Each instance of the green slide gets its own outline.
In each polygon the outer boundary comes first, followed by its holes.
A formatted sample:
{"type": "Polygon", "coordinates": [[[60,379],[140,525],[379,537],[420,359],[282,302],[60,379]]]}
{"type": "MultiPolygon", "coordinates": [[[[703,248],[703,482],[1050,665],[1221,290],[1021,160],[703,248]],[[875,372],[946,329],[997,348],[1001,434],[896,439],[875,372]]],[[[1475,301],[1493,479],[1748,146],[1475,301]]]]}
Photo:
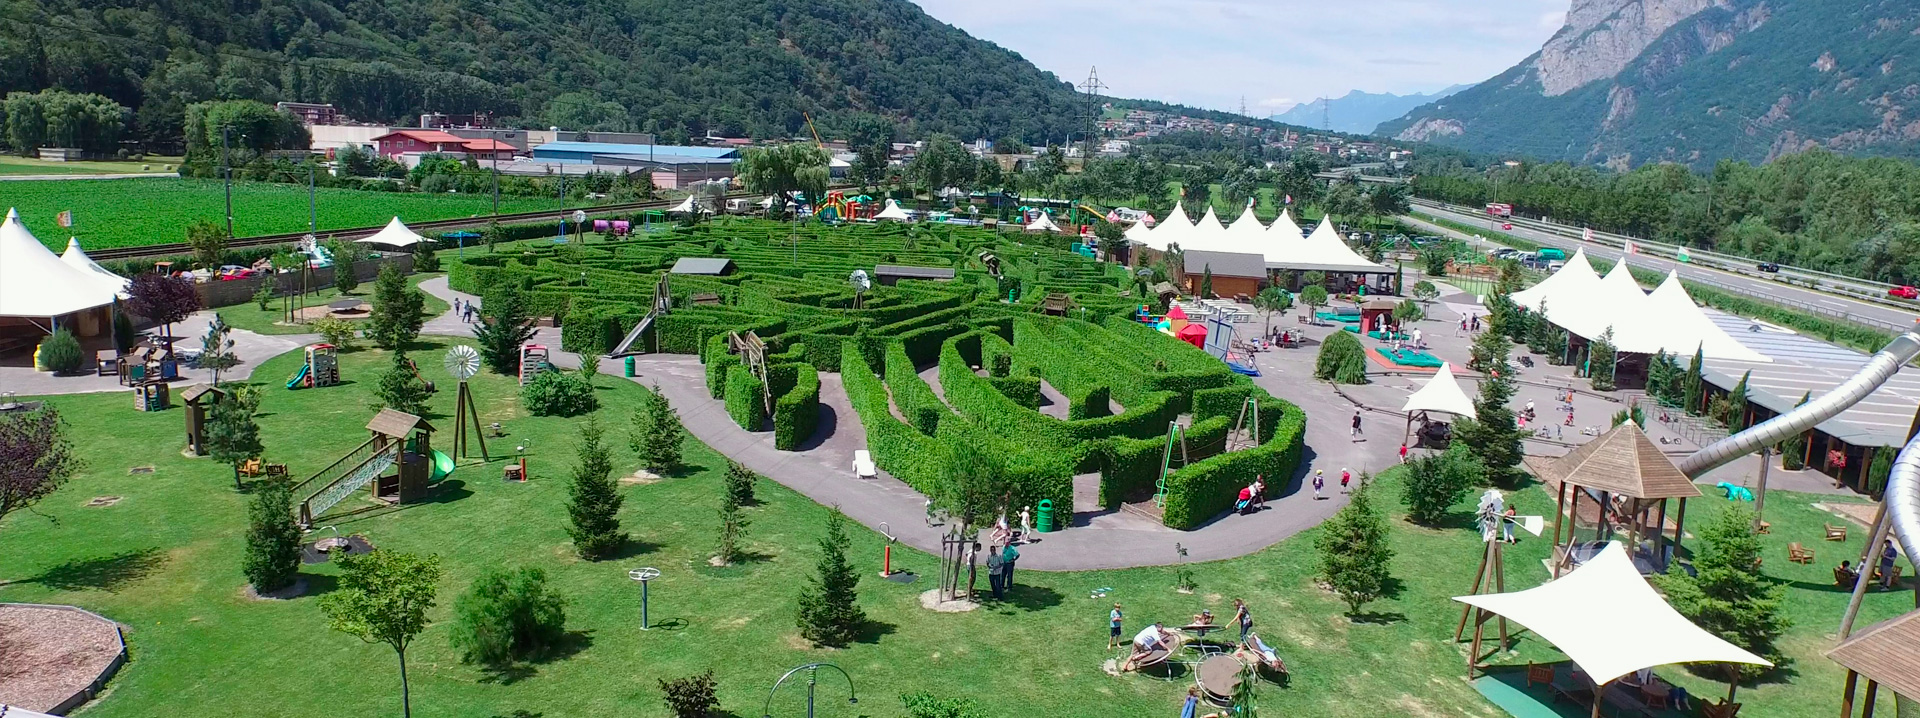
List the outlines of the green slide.
{"type": "Polygon", "coordinates": [[[449,455],[437,450],[432,451],[433,463],[430,480],[437,481],[455,471],[455,462],[449,455]]]}

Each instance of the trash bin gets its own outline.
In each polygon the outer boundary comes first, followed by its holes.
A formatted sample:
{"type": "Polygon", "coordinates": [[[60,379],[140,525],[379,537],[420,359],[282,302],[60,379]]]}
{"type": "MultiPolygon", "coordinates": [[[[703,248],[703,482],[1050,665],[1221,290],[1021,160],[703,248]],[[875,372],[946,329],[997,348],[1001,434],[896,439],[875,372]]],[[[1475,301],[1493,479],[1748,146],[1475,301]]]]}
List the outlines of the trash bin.
{"type": "Polygon", "coordinates": [[[631,378],[635,376],[635,360],[633,356],[627,356],[624,360],[624,377],[631,378]]]}
{"type": "Polygon", "coordinates": [[[1054,508],[1051,500],[1041,500],[1037,505],[1037,520],[1036,531],[1043,533],[1053,532],[1054,528],[1054,508]]]}

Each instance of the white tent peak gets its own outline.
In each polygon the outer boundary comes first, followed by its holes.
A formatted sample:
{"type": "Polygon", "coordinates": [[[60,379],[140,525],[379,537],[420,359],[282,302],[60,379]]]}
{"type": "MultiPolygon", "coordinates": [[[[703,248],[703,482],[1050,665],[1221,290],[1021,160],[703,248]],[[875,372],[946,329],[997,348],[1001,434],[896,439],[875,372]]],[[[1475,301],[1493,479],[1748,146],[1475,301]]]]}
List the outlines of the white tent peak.
{"type": "Polygon", "coordinates": [[[1200,220],[1196,224],[1194,228],[1210,234],[1216,233],[1225,229],[1224,225],[1220,221],[1213,207],[1209,205],[1206,211],[1200,220]]]}
{"type": "Polygon", "coordinates": [[[1060,232],[1061,230],[1050,218],[1045,212],[1041,212],[1034,221],[1026,225],[1025,229],[1029,231],[1039,231],[1060,232]]]}
{"type": "Polygon", "coordinates": [[[15,211],[10,210],[0,225],[0,316],[35,318],[57,317],[113,303],[116,293],[93,274],[70,265],[46,247],[28,230],[15,211]]]}
{"type": "Polygon", "coordinates": [[[1257,238],[1265,233],[1267,227],[1261,224],[1256,215],[1253,207],[1251,202],[1244,211],[1227,229],[1231,232],[1257,238]]]}
{"type": "Polygon", "coordinates": [[[126,289],[130,283],[129,279],[116,274],[102,267],[85,254],[76,237],[70,237],[66,251],[60,257],[61,261],[94,278],[121,298],[127,298],[126,289]]]}
{"type": "Polygon", "coordinates": [[[387,245],[397,247],[408,247],[426,240],[406,226],[396,215],[387,225],[374,235],[353,240],[358,243],[387,245]]]}
{"type": "Polygon", "coordinates": [[[1594,558],[1556,580],[1532,589],[1508,593],[1464,596],[1453,599],[1491,611],[1523,625],[1561,650],[1595,682],[1603,685],[1641,669],[1670,664],[1700,662],[1737,663],[1771,666],[1769,662],[1700,628],[1675,611],[1641,576],[1619,543],[1611,542],[1594,558]]]}
{"type": "Polygon", "coordinates": [[[1439,371],[1420,388],[1408,397],[1402,412],[1436,411],[1448,413],[1458,416],[1471,416],[1476,412],[1473,402],[1467,397],[1456,381],[1450,367],[1450,363],[1443,363],[1439,371]]]}
{"type": "Polygon", "coordinates": [[[1296,241],[1304,237],[1299,226],[1290,215],[1290,210],[1283,208],[1282,212],[1268,228],[1268,233],[1277,233],[1280,239],[1284,241],[1296,241]]]}
{"type": "Polygon", "coordinates": [[[906,211],[898,205],[896,200],[890,198],[886,200],[883,210],[875,215],[875,220],[909,221],[910,217],[906,211]]]}

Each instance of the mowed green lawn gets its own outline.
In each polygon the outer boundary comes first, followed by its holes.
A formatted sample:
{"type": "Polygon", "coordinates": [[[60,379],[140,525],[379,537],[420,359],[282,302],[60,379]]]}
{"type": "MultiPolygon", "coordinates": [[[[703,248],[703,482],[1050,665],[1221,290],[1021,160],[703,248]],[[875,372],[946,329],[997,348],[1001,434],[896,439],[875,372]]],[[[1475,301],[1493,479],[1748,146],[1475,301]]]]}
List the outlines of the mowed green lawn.
{"type": "MultiPolygon", "coordinates": [[[[810,648],[794,627],[795,596],[811,573],[826,509],[769,481],[759,484],[760,505],[749,508],[751,563],[719,570],[710,566],[725,460],[695,441],[687,442],[688,472],[651,483],[625,484],[622,518],[635,537],[629,556],[595,564],[576,559],[565,535],[566,478],[580,419],[529,418],[519,411],[513,380],[484,373],[473,382],[484,422],[501,422],[510,436],[488,442],[497,457],[525,445],[533,481],[502,483],[503,460],[467,463],[443,483],[431,502],[323,520],[385,548],[439,554],[447,568],[437,607],[409,657],[418,716],[667,716],[656,680],[713,669],[724,709],[737,716],[759,715],[770,685],[790,666],[830,660],[854,675],[861,703],[848,707],[841,686],[823,680],[820,716],[900,716],[899,694],[914,690],[975,698],[992,716],[1174,716],[1188,681],[1105,675],[1105,615],[1110,602],[1125,603],[1129,634],[1151,619],[1180,624],[1204,606],[1226,616],[1234,597],[1247,598],[1261,631],[1294,669],[1290,687],[1261,684],[1262,713],[1305,716],[1500,716],[1464,680],[1465,648],[1450,641],[1460,608],[1447,597],[1465,592],[1482,549],[1476,535],[1462,528],[1432,530],[1394,520],[1396,595],[1367,608],[1381,623],[1354,623],[1312,579],[1314,530],[1242,559],[1193,565],[1198,592],[1177,594],[1171,567],[1068,573],[1019,572],[1013,601],[969,614],[935,614],[919,608],[917,595],[930,587],[938,560],[902,546],[894,562],[924,577],[910,586],[878,580],[882,539],[855,526],[853,560],[864,570],[860,601],[873,623],[868,640],[838,651],[810,648]],[[452,600],[484,569],[542,566],[571,601],[568,624],[578,637],[574,653],[509,677],[460,664],[448,641],[452,600]],[[625,572],[643,565],[663,570],[652,591],[654,631],[639,631],[638,589],[625,572]]],[[[126,624],[132,660],[84,715],[106,717],[212,713],[227,716],[396,715],[398,688],[393,652],[326,629],[314,597],[264,603],[243,598],[240,563],[246,497],[235,493],[227,467],[178,455],[183,412],[139,413],[119,394],[53,397],[90,467],[59,493],[0,527],[0,602],[76,603],[126,624]],[[109,508],[84,508],[87,499],[122,496],[109,508]],[[128,475],[136,464],[156,467],[152,475],[128,475]]],[[[1818,542],[1821,515],[1805,496],[1770,496],[1767,572],[1791,581],[1793,681],[1743,688],[1744,717],[1831,715],[1842,673],[1820,656],[1846,595],[1826,588],[1826,565],[1839,559],[1841,545],[1818,542]],[[1784,561],[1787,540],[1818,543],[1820,561],[1807,568],[1784,561]]],[[[269,460],[289,463],[299,479],[361,442],[384,352],[363,350],[342,356],[344,386],[294,392],[267,383],[261,421],[269,460]]],[[[622,474],[636,465],[623,440],[639,389],[621,378],[599,377],[599,394],[622,474]]],[[[433,339],[412,352],[442,390],[434,399],[437,448],[450,446],[452,384],[437,368],[448,339],[433,339]]],[[[1510,590],[1538,584],[1547,542],[1527,539],[1508,552],[1510,590]]],[[[1865,621],[1894,616],[1911,599],[1907,593],[1870,594],[1865,621]]],[[[1558,659],[1556,650],[1522,633],[1518,651],[1500,662],[1558,659]]],[[[1725,686],[1671,667],[1660,671],[1698,693],[1713,695],[1725,686]]],[[[265,363],[256,376],[275,379],[293,372],[299,359],[291,353],[265,363]]],[[[1522,513],[1549,513],[1548,497],[1533,489],[1515,496],[1522,513]]],[[[775,704],[774,715],[801,715],[801,691],[788,688],[775,704]]],[[[318,591],[332,588],[333,567],[303,569],[318,591]]],[[[1710,497],[1690,511],[1690,525],[1725,505],[1710,497]]],[[[1379,488],[1397,505],[1398,482],[1390,473],[1379,488]]],[[[343,510],[370,506],[356,497],[343,510]]]]}
{"type": "Polygon", "coordinates": [[[11,155],[0,155],[0,175],[65,175],[100,174],[171,173],[180,165],[181,158],[153,156],[140,161],[96,160],[65,162],[55,162],[11,155]]]}
{"type": "MultiPolygon", "coordinates": [[[[185,226],[198,219],[224,224],[225,200],[223,182],[210,180],[158,177],[112,180],[59,180],[0,182],[0,206],[15,208],[41,241],[57,251],[64,249],[68,236],[77,236],[86,250],[185,242],[185,226]],[[72,210],[76,226],[64,229],[54,224],[57,213],[72,210]]],[[[316,190],[318,225],[321,231],[382,225],[396,216],[408,222],[488,215],[494,206],[491,195],[396,193],[324,188],[316,190]]],[[[304,186],[256,182],[233,183],[234,233],[239,237],[306,231],[309,217],[308,190],[304,186]]],[[[504,213],[558,208],[558,199],[501,197],[499,210],[504,213]]]]}
{"type": "MultiPolygon", "coordinates": [[[[252,301],[218,308],[217,312],[229,326],[262,334],[317,334],[311,322],[296,324],[285,323],[285,307],[289,297],[274,297],[265,311],[252,301]]],[[[329,286],[308,292],[303,298],[295,297],[306,308],[322,307],[342,297],[342,293],[336,288],[329,286]]],[[[440,316],[451,308],[448,302],[423,291],[425,317],[430,318],[440,316]]],[[[371,303],[374,290],[374,280],[368,280],[357,285],[352,296],[371,303]]],[[[412,274],[407,277],[408,285],[416,287],[424,280],[445,276],[442,272],[412,274]]],[[[365,319],[355,321],[364,325],[365,319]]]]}

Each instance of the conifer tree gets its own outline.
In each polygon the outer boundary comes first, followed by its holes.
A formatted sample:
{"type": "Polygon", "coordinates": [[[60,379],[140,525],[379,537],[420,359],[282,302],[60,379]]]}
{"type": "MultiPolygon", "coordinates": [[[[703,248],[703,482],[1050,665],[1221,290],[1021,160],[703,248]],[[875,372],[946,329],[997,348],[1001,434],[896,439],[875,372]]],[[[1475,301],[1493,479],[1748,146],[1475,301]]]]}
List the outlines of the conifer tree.
{"type": "Polygon", "coordinates": [[[715,559],[722,565],[732,564],[742,558],[744,551],[741,545],[750,522],[743,514],[741,501],[734,488],[730,473],[728,485],[723,493],[719,514],[720,524],[715,559]]]}
{"type": "Polygon", "coordinates": [[[667,398],[654,387],[644,391],[639,405],[632,415],[633,432],[629,438],[630,447],[638,457],[646,470],[657,473],[668,471],[678,466],[681,460],[681,449],[685,431],[667,398]]]}
{"type": "Polygon", "coordinates": [[[1316,542],[1320,553],[1319,578],[1349,606],[1348,616],[1356,616],[1365,604],[1382,596],[1390,576],[1390,563],[1394,553],[1388,543],[1388,530],[1385,517],[1374,505],[1370,477],[1361,475],[1358,487],[1350,496],[1350,502],[1325,523],[1316,542]]]}
{"type": "Polygon", "coordinates": [[[249,526],[247,531],[243,571],[256,593],[265,594],[293,584],[301,562],[300,551],[301,531],[293,515],[291,486],[282,478],[268,481],[256,491],[249,508],[249,526]]]}
{"type": "Polygon", "coordinates": [[[264,451],[254,414],[258,396],[248,387],[231,385],[229,395],[215,402],[211,409],[205,437],[209,455],[217,461],[228,464],[233,468],[236,490],[243,489],[240,480],[240,466],[250,460],[259,458],[264,451]]]}
{"type": "Polygon", "coordinates": [[[404,277],[393,264],[383,266],[375,282],[370,315],[366,335],[379,347],[392,350],[402,349],[417,336],[425,322],[425,300],[422,292],[408,286],[404,277]]]}
{"type": "Polygon", "coordinates": [[[1590,345],[1589,358],[1589,376],[1591,387],[1596,391],[1611,391],[1615,389],[1615,371],[1616,350],[1613,344],[1613,332],[1610,327],[1590,345]]]}
{"type": "Polygon", "coordinates": [[[1704,410],[1701,403],[1702,395],[1703,373],[1703,351],[1697,348],[1682,380],[1682,393],[1683,409],[1687,414],[1697,416],[1704,410]]]}
{"type": "Polygon", "coordinates": [[[1675,570],[1657,580],[1675,610],[1696,624],[1730,642],[1778,664],[1785,658],[1774,643],[1792,623],[1780,610],[1785,587],[1759,574],[1761,542],[1754,532],[1754,514],[1748,506],[1737,504],[1725,508],[1702,532],[1702,547],[1694,558],[1694,575],[1675,570]]]}
{"type": "Polygon", "coordinates": [[[518,376],[521,346],[533,337],[536,331],[524,295],[513,280],[499,282],[481,301],[481,322],[474,330],[478,350],[489,369],[499,375],[518,376]]]}
{"type": "Polygon", "coordinates": [[[1494,485],[1509,488],[1517,486],[1524,475],[1517,469],[1523,454],[1522,441],[1526,434],[1518,428],[1514,414],[1507,404],[1516,391],[1510,369],[1505,362],[1506,339],[1489,330],[1476,339],[1475,354],[1480,354],[1482,341],[1490,345],[1487,355],[1486,377],[1481,380],[1475,403],[1475,417],[1456,420],[1453,426],[1453,440],[1463,443],[1482,462],[1488,478],[1494,485]]]}
{"type": "Polygon", "coordinates": [[[623,499],[612,476],[613,465],[610,453],[603,441],[604,431],[596,418],[590,417],[581,427],[577,461],[574,466],[567,510],[570,520],[568,531],[580,556],[589,560],[597,560],[614,555],[627,542],[628,534],[621,530],[618,515],[623,499]]]}
{"type": "Polygon", "coordinates": [[[374,391],[380,402],[378,409],[382,406],[422,417],[427,411],[427,401],[432,392],[403,351],[394,351],[389,369],[381,377],[374,391]]]}
{"type": "Polygon", "coordinates": [[[850,544],[845,531],[846,516],[836,507],[828,515],[825,534],[820,541],[821,553],[817,566],[817,575],[811,578],[799,597],[798,624],[804,637],[817,644],[828,646],[845,646],[856,638],[867,620],[857,603],[857,586],[860,576],[847,559],[846,553],[850,544]]]}
{"type": "MultiPolygon", "coordinates": [[[[1805,456],[1808,439],[1805,432],[1795,434],[1782,442],[1780,449],[1783,468],[1789,470],[1797,470],[1805,468],[1805,456]]],[[[1796,403],[1796,407],[1807,404],[1810,399],[1810,390],[1796,403]]]]}

